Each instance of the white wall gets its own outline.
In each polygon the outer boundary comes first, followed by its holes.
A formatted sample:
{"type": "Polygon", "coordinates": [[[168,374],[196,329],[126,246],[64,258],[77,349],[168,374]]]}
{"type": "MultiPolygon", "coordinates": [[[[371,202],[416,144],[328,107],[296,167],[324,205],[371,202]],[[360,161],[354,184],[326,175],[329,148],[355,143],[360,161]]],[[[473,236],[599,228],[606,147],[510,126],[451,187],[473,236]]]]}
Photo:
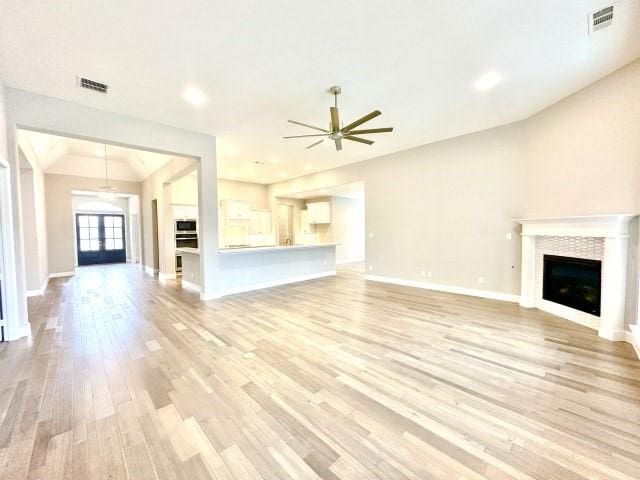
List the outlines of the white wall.
{"type": "Polygon", "coordinates": [[[44,174],[32,151],[24,151],[20,148],[18,153],[21,167],[20,172],[21,207],[23,218],[23,230],[25,246],[25,272],[26,287],[30,295],[41,294],[46,287],[48,278],[48,260],[46,222],[46,212],[44,174]]]}
{"type": "Polygon", "coordinates": [[[291,192],[308,191],[360,181],[365,182],[366,261],[368,274],[408,280],[422,281],[509,294],[519,294],[520,245],[515,218],[522,216],[525,162],[523,151],[524,129],[521,123],[514,124],[440,142],[276,184],[270,186],[270,195],[276,197],[291,192]],[[431,277],[421,277],[422,270],[433,273],[431,277]],[[506,240],[506,233],[512,233],[512,240],[506,240]]]}
{"type": "Polygon", "coordinates": [[[241,200],[249,202],[253,210],[267,210],[270,208],[268,194],[268,189],[266,185],[254,183],[228,180],[219,178],[218,182],[219,200],[241,200]]]}
{"type": "Polygon", "coordinates": [[[339,244],[336,247],[336,263],[343,263],[363,261],[365,257],[365,206],[363,200],[335,196],[331,198],[331,233],[332,241],[339,244]]]}
{"type": "Polygon", "coordinates": [[[640,211],[640,59],[553,105],[527,120],[527,140],[526,213],[528,217],[620,213],[636,213],[640,211]]]}
{"type": "Polygon", "coordinates": [[[186,175],[170,184],[169,189],[170,201],[172,204],[191,205],[198,205],[198,183],[197,176],[191,175],[186,175]]]}
{"type": "MultiPolygon", "coordinates": [[[[187,177],[196,178],[189,175],[180,178],[177,189],[173,189],[173,180],[178,177],[180,173],[193,167],[195,161],[190,158],[174,158],[141,183],[141,209],[143,221],[143,264],[153,270],[153,244],[151,208],[152,200],[157,200],[158,212],[158,237],[159,259],[159,271],[163,276],[175,274],[175,236],[172,207],[172,203],[188,203],[195,198],[184,198],[184,193],[180,187],[180,181],[187,177]],[[182,201],[174,201],[173,194],[177,194],[176,200],[182,201]]],[[[217,249],[217,239],[211,245],[217,249]]],[[[203,227],[199,218],[199,231],[203,227]]],[[[202,195],[198,188],[195,195],[202,195]]],[[[200,234],[200,242],[204,241],[200,234]]],[[[217,221],[217,206],[216,208],[216,223],[217,221]]],[[[204,214],[200,209],[200,215],[204,214]]]]}

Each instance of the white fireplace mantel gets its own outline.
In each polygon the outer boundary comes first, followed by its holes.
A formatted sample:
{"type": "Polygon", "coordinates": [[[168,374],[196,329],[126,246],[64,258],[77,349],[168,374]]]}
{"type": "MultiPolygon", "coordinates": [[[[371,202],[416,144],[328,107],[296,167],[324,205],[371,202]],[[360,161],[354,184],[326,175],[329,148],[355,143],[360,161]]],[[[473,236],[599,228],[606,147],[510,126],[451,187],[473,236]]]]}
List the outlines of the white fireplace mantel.
{"type": "Polygon", "coordinates": [[[629,235],[628,228],[629,222],[637,215],[631,214],[615,214],[611,215],[586,216],[564,217],[542,218],[531,218],[517,219],[516,221],[523,225],[522,235],[572,236],[591,237],[601,237],[603,238],[624,236],[626,239],[629,235]]]}
{"type": "Polygon", "coordinates": [[[551,309],[545,308],[546,302],[541,302],[536,293],[536,237],[543,236],[574,237],[592,237],[604,239],[604,256],[602,264],[601,314],[597,322],[599,335],[610,340],[623,340],[626,334],[624,330],[629,224],[636,214],[618,214],[616,215],[605,215],[549,218],[527,218],[515,220],[523,225],[522,232],[522,259],[520,304],[524,307],[537,307],[576,322],[587,324],[581,321],[586,314],[563,306],[551,309]]]}

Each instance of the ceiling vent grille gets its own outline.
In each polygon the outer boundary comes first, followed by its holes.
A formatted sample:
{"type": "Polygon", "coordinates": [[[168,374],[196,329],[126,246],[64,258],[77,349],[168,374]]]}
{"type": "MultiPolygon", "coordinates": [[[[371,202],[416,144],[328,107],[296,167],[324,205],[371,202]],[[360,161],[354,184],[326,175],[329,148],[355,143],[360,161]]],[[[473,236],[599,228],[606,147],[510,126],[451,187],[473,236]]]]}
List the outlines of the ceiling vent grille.
{"type": "Polygon", "coordinates": [[[600,30],[609,26],[612,24],[614,12],[614,5],[609,6],[604,8],[597,11],[593,12],[589,15],[589,32],[591,33],[600,30]]]}
{"type": "Polygon", "coordinates": [[[106,84],[91,80],[83,77],[78,77],[78,83],[80,87],[107,94],[108,89],[108,85],[106,84]]]}

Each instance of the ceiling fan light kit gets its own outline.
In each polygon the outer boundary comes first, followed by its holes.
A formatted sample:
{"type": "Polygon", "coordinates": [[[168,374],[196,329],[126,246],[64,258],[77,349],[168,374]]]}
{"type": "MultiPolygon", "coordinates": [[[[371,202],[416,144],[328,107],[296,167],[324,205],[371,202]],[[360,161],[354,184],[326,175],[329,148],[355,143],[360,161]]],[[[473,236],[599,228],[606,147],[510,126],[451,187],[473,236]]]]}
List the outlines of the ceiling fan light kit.
{"type": "Polygon", "coordinates": [[[315,147],[326,140],[330,140],[334,142],[336,151],[342,150],[342,139],[370,145],[375,142],[355,135],[393,132],[393,127],[362,129],[358,130],[355,128],[382,114],[378,109],[352,122],[346,126],[340,126],[340,121],[337,98],[341,91],[341,86],[333,86],[328,90],[334,97],[334,106],[330,107],[330,120],[329,129],[325,129],[315,126],[292,120],[288,120],[289,123],[295,124],[323,132],[319,134],[288,136],[283,137],[283,139],[317,137],[324,137],[304,148],[309,149],[315,147]]]}

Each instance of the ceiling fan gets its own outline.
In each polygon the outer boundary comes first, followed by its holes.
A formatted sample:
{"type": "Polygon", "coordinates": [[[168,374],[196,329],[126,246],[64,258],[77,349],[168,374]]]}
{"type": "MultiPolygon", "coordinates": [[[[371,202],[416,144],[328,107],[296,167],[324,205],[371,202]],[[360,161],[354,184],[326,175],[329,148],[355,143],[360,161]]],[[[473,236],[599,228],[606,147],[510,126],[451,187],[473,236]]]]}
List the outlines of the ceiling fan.
{"type": "Polygon", "coordinates": [[[355,128],[382,114],[379,110],[375,110],[347,125],[341,127],[340,123],[337,98],[341,91],[341,86],[333,86],[328,90],[334,97],[334,106],[330,107],[330,119],[329,129],[325,129],[296,121],[292,120],[288,120],[288,122],[323,132],[322,134],[317,134],[290,136],[283,137],[284,139],[314,137],[325,137],[305,148],[309,149],[328,139],[334,141],[337,152],[342,149],[342,141],[343,139],[370,145],[375,142],[355,135],[392,132],[394,127],[363,129],[357,129],[355,128]]]}

